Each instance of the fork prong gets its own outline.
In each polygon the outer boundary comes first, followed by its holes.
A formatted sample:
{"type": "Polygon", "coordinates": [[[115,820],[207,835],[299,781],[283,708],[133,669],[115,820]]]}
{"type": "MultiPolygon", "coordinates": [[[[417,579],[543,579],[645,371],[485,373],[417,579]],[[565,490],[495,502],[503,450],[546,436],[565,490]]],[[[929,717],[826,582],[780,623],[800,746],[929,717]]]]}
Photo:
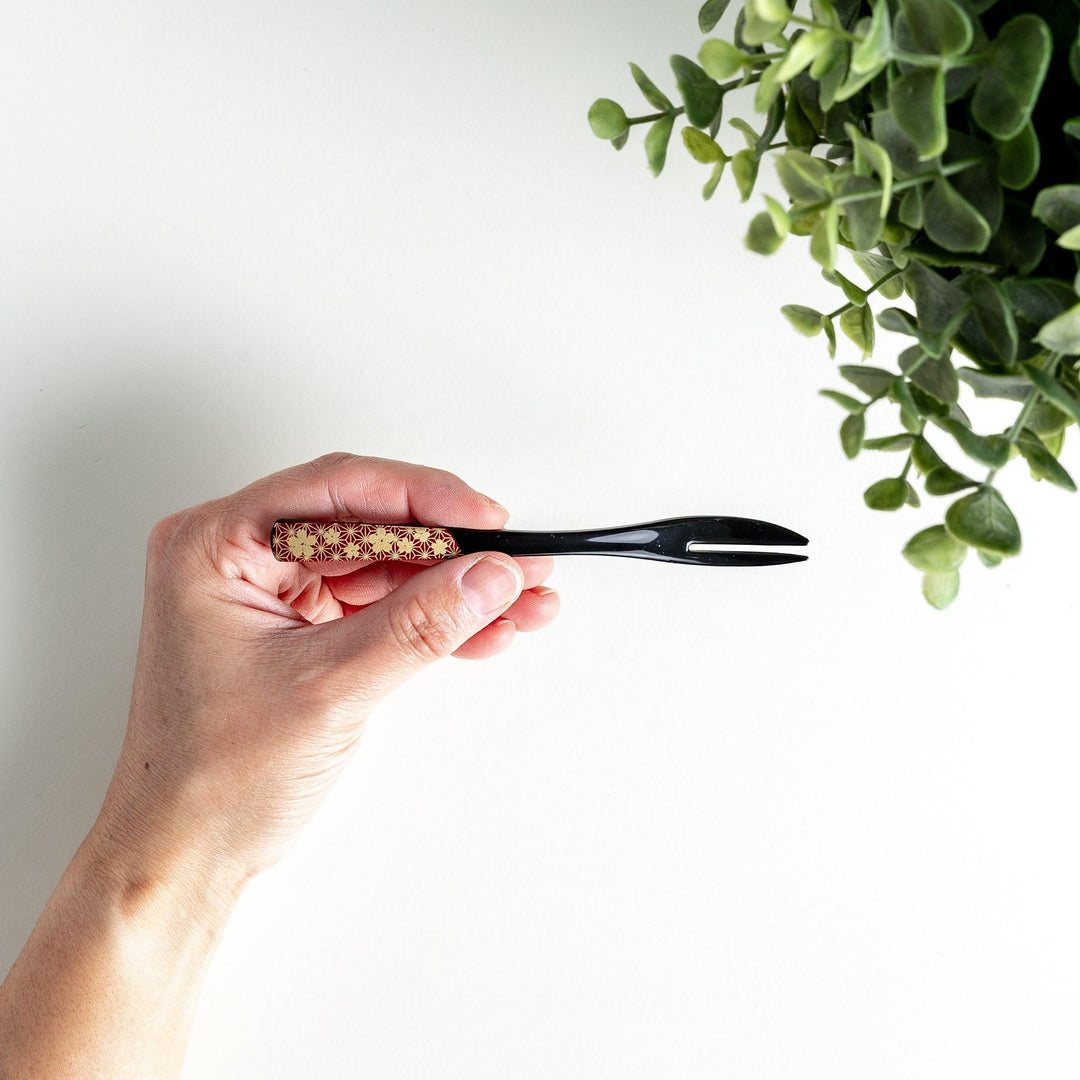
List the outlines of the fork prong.
{"type": "Polygon", "coordinates": [[[738,517],[704,516],[686,520],[689,533],[689,542],[718,544],[748,544],[772,546],[803,546],[808,544],[808,539],[791,529],[762,520],[738,517]]]}
{"type": "Polygon", "coordinates": [[[685,557],[676,561],[703,565],[726,566],[757,566],[774,565],[806,561],[808,556],[789,552],[737,551],[688,551],[685,557]]]}

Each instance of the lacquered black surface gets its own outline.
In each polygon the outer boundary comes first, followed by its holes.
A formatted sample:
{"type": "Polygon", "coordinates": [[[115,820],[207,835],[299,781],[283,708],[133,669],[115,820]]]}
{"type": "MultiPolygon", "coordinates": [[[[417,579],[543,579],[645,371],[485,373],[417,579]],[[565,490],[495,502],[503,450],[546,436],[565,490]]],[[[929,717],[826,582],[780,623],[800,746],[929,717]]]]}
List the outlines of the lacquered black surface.
{"type": "Polygon", "coordinates": [[[557,532],[536,532],[450,528],[463,553],[494,550],[515,556],[569,554],[613,555],[701,565],[765,565],[805,561],[808,556],[787,552],[714,551],[691,551],[689,544],[730,545],[800,546],[808,544],[808,539],[788,528],[750,518],[697,516],[671,519],[611,528],[557,532]]]}

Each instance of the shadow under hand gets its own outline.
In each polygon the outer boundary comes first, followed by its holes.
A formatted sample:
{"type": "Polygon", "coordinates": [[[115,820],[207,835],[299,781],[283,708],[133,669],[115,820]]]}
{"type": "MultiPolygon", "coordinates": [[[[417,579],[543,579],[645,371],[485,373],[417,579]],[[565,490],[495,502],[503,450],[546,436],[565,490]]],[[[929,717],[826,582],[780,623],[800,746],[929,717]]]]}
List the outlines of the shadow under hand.
{"type": "Polygon", "coordinates": [[[269,470],[232,447],[244,446],[238,423],[243,407],[222,396],[222,380],[209,363],[203,372],[157,348],[158,356],[87,356],[84,370],[95,375],[80,386],[56,387],[36,429],[32,426],[19,445],[12,514],[26,532],[10,599],[19,624],[8,689],[11,709],[0,735],[0,969],[4,974],[15,960],[63,870],[94,821],[115,765],[126,725],[140,627],[146,539],[154,522],[169,513],[237,489],[258,475],[296,462],[278,462],[269,470]]]}

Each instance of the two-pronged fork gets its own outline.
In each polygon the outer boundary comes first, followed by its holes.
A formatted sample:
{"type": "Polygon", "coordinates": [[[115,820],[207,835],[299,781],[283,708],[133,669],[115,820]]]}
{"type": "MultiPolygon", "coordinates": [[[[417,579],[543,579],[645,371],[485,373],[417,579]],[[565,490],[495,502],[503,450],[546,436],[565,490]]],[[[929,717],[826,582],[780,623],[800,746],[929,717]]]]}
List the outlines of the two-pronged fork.
{"type": "Polygon", "coordinates": [[[809,540],[792,530],[760,520],[737,517],[696,516],[670,519],[620,527],[562,532],[528,532],[410,524],[372,524],[355,521],[320,521],[284,519],[274,523],[270,544],[275,558],[281,561],[430,561],[483,551],[496,551],[515,556],[540,555],[611,555],[679,563],[718,566],[756,566],[804,561],[805,555],[790,552],[739,550],[748,545],[781,546],[805,546],[809,540]]]}

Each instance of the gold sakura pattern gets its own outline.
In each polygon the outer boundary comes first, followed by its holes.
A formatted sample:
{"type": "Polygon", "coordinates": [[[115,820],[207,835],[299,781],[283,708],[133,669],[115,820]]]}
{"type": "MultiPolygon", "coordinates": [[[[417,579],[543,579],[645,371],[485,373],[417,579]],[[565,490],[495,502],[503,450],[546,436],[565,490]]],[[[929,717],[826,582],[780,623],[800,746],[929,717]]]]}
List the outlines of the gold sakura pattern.
{"type": "Polygon", "coordinates": [[[449,530],[435,527],[400,525],[373,525],[356,522],[334,522],[279,520],[274,525],[271,542],[273,556],[280,561],[383,561],[387,560],[420,561],[452,557],[462,553],[449,530]]]}

